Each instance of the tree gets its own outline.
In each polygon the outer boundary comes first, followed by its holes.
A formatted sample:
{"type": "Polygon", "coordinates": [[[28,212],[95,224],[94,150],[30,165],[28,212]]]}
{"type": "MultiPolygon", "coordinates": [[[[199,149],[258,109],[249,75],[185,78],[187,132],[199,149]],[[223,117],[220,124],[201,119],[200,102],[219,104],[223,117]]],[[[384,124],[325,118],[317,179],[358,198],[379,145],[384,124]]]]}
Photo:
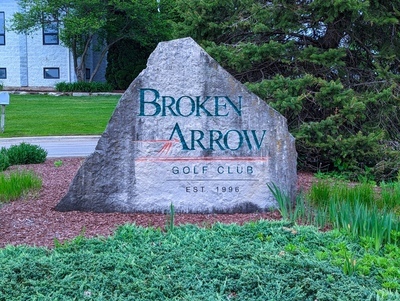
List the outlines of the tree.
{"type": "Polygon", "coordinates": [[[271,105],[287,117],[290,130],[296,138],[300,167],[309,170],[334,170],[347,171],[354,176],[374,174],[378,178],[394,176],[400,170],[400,86],[400,2],[383,0],[360,1],[356,0],[297,0],[270,1],[248,0],[192,1],[176,0],[175,36],[191,36],[203,45],[209,53],[236,77],[271,105]]]}
{"type": "MultiPolygon", "coordinates": [[[[112,45],[108,50],[106,77],[107,81],[116,89],[126,89],[132,81],[146,66],[147,59],[158,43],[163,40],[167,40],[171,38],[171,28],[168,20],[172,2],[168,0],[163,0],[161,3],[154,0],[151,4],[153,10],[147,9],[142,13],[138,14],[134,21],[131,25],[134,36],[122,39],[112,45]],[[155,10],[154,4],[157,4],[157,10],[155,10]],[[142,27],[145,23],[145,28],[142,27]]],[[[109,15],[109,19],[113,25],[115,34],[110,34],[111,37],[118,35],[121,25],[124,24],[123,18],[132,17],[127,15],[128,10],[124,10],[118,10],[110,11],[109,15]],[[119,23],[114,21],[120,19],[119,23]]]]}
{"type": "Polygon", "coordinates": [[[72,53],[75,71],[78,81],[83,81],[85,77],[85,64],[88,51],[92,45],[101,53],[101,59],[92,73],[90,82],[97,72],[102,60],[106,55],[110,47],[122,39],[130,38],[141,45],[146,46],[159,38],[166,27],[165,22],[158,14],[158,7],[156,2],[151,0],[133,0],[129,1],[117,0],[19,0],[21,11],[14,14],[12,27],[16,32],[28,34],[43,27],[50,22],[57,22],[59,27],[60,40],[72,53]]]}

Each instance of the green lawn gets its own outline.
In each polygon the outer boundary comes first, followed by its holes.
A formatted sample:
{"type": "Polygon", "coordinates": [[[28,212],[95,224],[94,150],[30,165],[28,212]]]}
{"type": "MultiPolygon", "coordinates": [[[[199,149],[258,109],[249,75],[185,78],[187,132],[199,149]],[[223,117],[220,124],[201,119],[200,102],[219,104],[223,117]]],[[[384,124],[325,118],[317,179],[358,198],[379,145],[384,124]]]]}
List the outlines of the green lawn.
{"type": "Polygon", "coordinates": [[[133,225],[122,226],[111,238],[86,239],[81,236],[65,244],[57,244],[54,250],[22,246],[0,249],[0,300],[192,300],[255,300],[292,301],[317,300],[321,301],[344,300],[399,300],[400,294],[389,289],[396,285],[399,266],[399,249],[392,245],[385,246],[380,252],[363,248],[359,241],[350,239],[336,231],[322,233],[311,227],[297,227],[288,222],[272,222],[262,221],[249,223],[243,226],[218,224],[211,227],[201,228],[190,225],[174,228],[166,233],[160,229],[138,227],[133,225]]]}
{"type": "Polygon", "coordinates": [[[68,135],[100,135],[104,130],[120,97],[118,96],[87,96],[83,97],[63,96],[35,95],[10,95],[10,104],[6,108],[5,132],[0,134],[0,138],[13,137],[35,136],[68,135]]]}

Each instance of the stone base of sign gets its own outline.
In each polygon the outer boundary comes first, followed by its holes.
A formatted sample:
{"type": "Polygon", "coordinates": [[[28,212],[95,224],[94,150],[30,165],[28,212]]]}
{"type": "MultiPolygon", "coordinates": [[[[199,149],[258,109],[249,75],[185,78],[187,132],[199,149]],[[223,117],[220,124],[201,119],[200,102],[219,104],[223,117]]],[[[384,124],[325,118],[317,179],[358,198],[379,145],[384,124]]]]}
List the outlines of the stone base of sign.
{"type": "Polygon", "coordinates": [[[242,213],[266,211],[276,207],[277,203],[266,184],[273,183],[294,199],[297,178],[296,167],[297,156],[294,138],[288,131],[285,118],[236,80],[189,37],[159,44],[148,60],[147,68],[136,78],[121,98],[105,131],[101,137],[94,153],[88,157],[79,170],[70,186],[69,191],[55,208],[60,211],[76,210],[102,212],[168,212],[172,203],[176,212],[199,213],[242,213]]]}

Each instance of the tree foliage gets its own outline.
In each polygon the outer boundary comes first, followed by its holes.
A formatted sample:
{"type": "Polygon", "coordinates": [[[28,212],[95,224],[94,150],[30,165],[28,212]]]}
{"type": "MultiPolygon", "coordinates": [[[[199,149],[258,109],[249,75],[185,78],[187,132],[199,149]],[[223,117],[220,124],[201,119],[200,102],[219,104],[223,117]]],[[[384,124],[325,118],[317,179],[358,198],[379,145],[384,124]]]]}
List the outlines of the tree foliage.
{"type": "Polygon", "coordinates": [[[129,39],[123,39],[110,47],[107,58],[108,64],[107,63],[106,77],[107,81],[112,85],[114,89],[121,90],[126,89],[137,76],[146,66],[147,59],[154,47],[144,47],[136,43],[129,39]]]}
{"type": "MultiPolygon", "coordinates": [[[[123,39],[129,39],[144,46],[155,43],[164,37],[165,20],[158,11],[157,2],[150,0],[134,0],[130,1],[112,0],[18,0],[21,10],[13,15],[13,27],[15,31],[28,34],[43,27],[50,22],[58,22],[61,43],[71,49],[77,79],[81,81],[85,79],[85,64],[88,52],[91,47],[100,52],[100,56],[103,60],[111,46],[123,39]]],[[[101,60],[92,74],[92,80],[100,65],[101,60]]]]}
{"type": "Polygon", "coordinates": [[[381,0],[362,1],[356,0],[302,0],[266,1],[250,0],[190,1],[176,0],[175,22],[175,35],[180,36],[191,36],[203,45],[210,54],[238,79],[288,118],[289,129],[296,136],[300,167],[310,170],[337,170],[349,172],[353,175],[371,175],[380,178],[395,176],[400,168],[400,85],[400,2],[381,0]]]}
{"type": "MultiPolygon", "coordinates": [[[[134,27],[135,35],[120,40],[111,46],[108,50],[106,78],[109,83],[116,89],[126,89],[135,77],[145,68],[148,57],[160,41],[171,39],[171,28],[169,18],[172,1],[165,0],[161,2],[151,1],[149,3],[153,9],[147,10],[140,14],[138,13],[135,21],[130,25],[134,27]],[[145,30],[140,29],[145,25],[145,30]]],[[[110,12],[109,16],[110,24],[115,19],[128,18],[129,11],[121,9],[110,12]]],[[[124,22],[114,22],[113,31],[117,32],[110,36],[118,35],[121,25],[117,25],[124,22]]],[[[137,1],[138,5],[142,2],[137,1]]]]}

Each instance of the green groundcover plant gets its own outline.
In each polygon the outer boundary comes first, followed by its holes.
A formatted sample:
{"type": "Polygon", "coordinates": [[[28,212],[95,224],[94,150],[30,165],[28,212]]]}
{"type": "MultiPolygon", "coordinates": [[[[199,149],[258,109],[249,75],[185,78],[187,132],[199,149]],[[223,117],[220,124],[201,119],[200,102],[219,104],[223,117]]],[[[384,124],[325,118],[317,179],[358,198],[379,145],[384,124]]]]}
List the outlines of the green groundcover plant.
{"type": "Polygon", "coordinates": [[[0,265],[2,269],[0,276],[0,300],[303,300],[399,300],[398,288],[390,288],[399,276],[399,248],[389,244],[379,252],[361,247],[358,242],[336,231],[323,233],[312,227],[298,227],[289,222],[277,222],[259,221],[246,224],[242,226],[217,224],[202,228],[191,225],[170,228],[167,232],[160,229],[144,228],[133,225],[121,226],[112,237],[87,239],[81,235],[71,241],[62,243],[56,241],[54,249],[19,246],[9,246],[0,250],[0,265]]]}

